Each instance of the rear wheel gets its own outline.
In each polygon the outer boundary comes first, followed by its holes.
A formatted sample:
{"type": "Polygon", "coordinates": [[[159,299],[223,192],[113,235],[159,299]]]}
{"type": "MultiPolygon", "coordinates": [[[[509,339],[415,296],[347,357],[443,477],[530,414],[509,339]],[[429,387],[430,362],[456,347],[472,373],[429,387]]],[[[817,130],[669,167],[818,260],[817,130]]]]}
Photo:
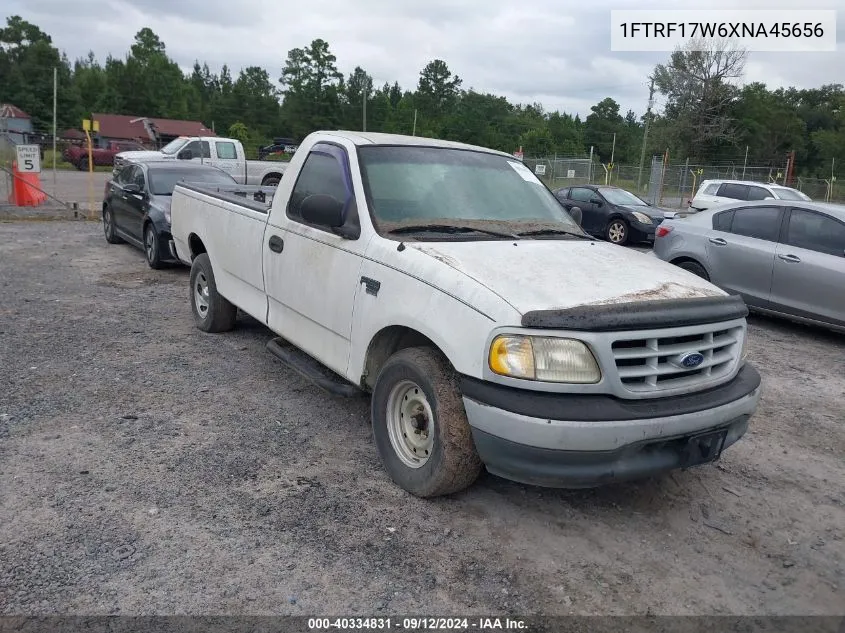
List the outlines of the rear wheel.
{"type": "Polygon", "coordinates": [[[164,266],[161,258],[158,237],[152,224],[148,223],[144,230],[144,250],[146,259],[149,266],[154,269],[160,269],[164,266]]]}
{"type": "Polygon", "coordinates": [[[269,176],[264,178],[262,182],[262,186],[277,186],[280,181],[280,177],[273,175],[275,176],[269,176]]]}
{"type": "Polygon", "coordinates": [[[676,264],[681,268],[690,272],[708,281],[709,281],[709,276],[704,268],[697,262],[688,260],[676,264]]]}
{"type": "Polygon", "coordinates": [[[105,206],[103,210],[103,228],[106,241],[111,244],[118,244],[124,241],[116,235],[115,229],[113,212],[109,206],[105,206]]]}
{"type": "Polygon", "coordinates": [[[429,348],[421,347],[401,350],[388,359],[378,376],[373,392],[371,413],[375,443],[385,468],[394,482],[410,493],[420,497],[432,497],[457,492],[470,486],[478,477],[482,464],[474,445],[455,371],[439,351],[429,348]]]}
{"type": "Polygon", "coordinates": [[[213,333],[228,331],[233,328],[237,315],[237,308],[217,292],[216,284],[209,257],[206,253],[202,253],[193,260],[190,276],[190,298],[192,310],[197,327],[203,331],[213,333]]]}
{"type": "Polygon", "coordinates": [[[629,228],[626,222],[619,218],[614,218],[608,225],[606,229],[606,236],[607,240],[614,244],[623,245],[628,241],[629,235],[629,228]]]}

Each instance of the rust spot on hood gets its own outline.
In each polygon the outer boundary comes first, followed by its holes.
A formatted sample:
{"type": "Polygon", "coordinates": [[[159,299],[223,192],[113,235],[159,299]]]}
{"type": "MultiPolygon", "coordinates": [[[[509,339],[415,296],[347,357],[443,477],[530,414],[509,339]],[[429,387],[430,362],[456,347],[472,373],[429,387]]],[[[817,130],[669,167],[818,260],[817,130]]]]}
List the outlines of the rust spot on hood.
{"type": "Polygon", "coordinates": [[[429,246],[424,246],[417,244],[412,245],[412,247],[444,263],[449,266],[458,270],[460,269],[460,264],[458,260],[448,255],[441,253],[436,249],[429,246]]]}
{"type": "Polygon", "coordinates": [[[723,292],[715,288],[689,286],[673,282],[665,282],[655,288],[637,291],[589,303],[584,305],[602,305],[666,299],[676,299],[725,296],[723,292]]]}

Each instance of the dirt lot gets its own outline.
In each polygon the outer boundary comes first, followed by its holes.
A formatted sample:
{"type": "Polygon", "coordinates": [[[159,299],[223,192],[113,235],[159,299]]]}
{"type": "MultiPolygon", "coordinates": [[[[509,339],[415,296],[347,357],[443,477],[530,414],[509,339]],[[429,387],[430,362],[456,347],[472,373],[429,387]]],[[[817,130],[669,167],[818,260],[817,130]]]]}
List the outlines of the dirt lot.
{"type": "Polygon", "coordinates": [[[588,491],[547,490],[515,484],[487,475],[468,491],[452,498],[420,501],[392,485],[380,467],[368,424],[368,400],[331,399],[274,359],[263,347],[272,333],[246,317],[232,334],[207,335],[194,328],[188,306],[186,269],[151,271],[134,248],[106,245],[98,223],[0,223],[0,614],[162,614],[569,614],[844,614],[845,605],[845,337],[773,320],[752,319],[750,357],[764,375],[764,398],[749,434],[717,464],[648,481],[588,491]]]}

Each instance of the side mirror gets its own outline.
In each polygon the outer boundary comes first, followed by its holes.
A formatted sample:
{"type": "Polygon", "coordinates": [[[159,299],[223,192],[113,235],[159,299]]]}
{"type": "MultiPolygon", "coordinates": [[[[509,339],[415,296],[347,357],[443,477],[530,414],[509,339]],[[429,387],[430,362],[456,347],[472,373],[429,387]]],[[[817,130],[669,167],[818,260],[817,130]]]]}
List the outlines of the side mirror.
{"type": "Polygon", "coordinates": [[[329,195],[323,194],[314,194],[305,198],[302,203],[300,208],[301,216],[305,221],[311,224],[333,228],[338,228],[344,225],[343,210],[343,203],[329,195]]]}
{"type": "Polygon", "coordinates": [[[123,186],[123,192],[129,193],[136,194],[141,192],[141,189],[139,185],[135,183],[128,183],[123,186]]]}
{"type": "Polygon", "coordinates": [[[603,203],[601,199],[597,197],[590,199],[590,203],[594,204],[598,206],[602,206],[603,203]]]}
{"type": "Polygon", "coordinates": [[[190,160],[193,158],[193,154],[192,150],[186,149],[181,151],[177,154],[177,158],[181,160],[190,160]]]}
{"type": "Polygon", "coordinates": [[[569,214],[576,223],[581,227],[582,221],[582,210],[576,206],[569,209],[569,214]]]}

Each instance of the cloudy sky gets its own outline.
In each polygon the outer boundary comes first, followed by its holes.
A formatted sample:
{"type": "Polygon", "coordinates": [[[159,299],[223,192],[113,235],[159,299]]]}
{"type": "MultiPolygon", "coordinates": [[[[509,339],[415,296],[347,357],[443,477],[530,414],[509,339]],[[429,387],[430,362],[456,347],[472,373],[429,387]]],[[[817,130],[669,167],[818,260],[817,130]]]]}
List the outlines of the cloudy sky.
{"type": "MultiPolygon", "coordinates": [[[[103,61],[108,53],[122,57],[128,50],[136,31],[148,25],[164,40],[169,55],[187,69],[197,60],[208,62],[215,72],[225,62],[236,72],[244,66],[260,65],[278,79],[288,49],[304,46],[317,37],[327,40],[345,75],[358,64],[374,76],[376,84],[397,80],[405,88],[414,88],[421,68],[431,59],[442,58],[464,81],[463,87],[504,95],[516,102],[541,102],[546,108],[588,114],[590,106],[608,95],[639,114],[646,108],[648,75],[655,64],[666,60],[668,53],[628,53],[610,51],[611,9],[683,8],[679,2],[639,0],[535,0],[304,0],[300,2],[262,0],[4,0],[5,15],[19,14],[52,35],[54,43],[74,60],[92,50],[103,61]]],[[[813,87],[845,80],[845,9],[839,0],[813,0],[811,9],[838,9],[838,50],[834,53],[750,53],[744,81],[762,81],[771,86],[813,87]]],[[[709,0],[707,9],[794,9],[802,4],[790,0],[709,0]]]]}

